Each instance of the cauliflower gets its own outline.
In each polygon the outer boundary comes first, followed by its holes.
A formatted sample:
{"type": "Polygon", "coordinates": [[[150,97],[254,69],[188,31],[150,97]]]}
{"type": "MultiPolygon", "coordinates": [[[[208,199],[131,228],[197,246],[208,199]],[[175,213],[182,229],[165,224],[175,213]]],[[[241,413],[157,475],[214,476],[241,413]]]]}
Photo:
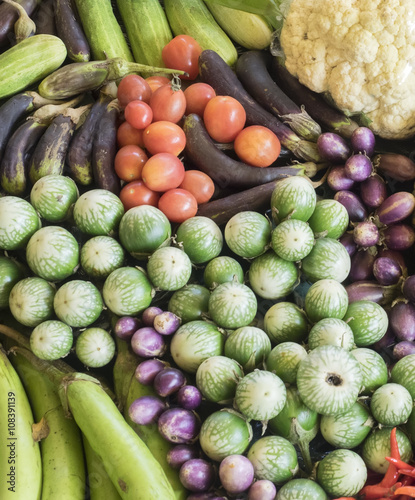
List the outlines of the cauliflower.
{"type": "Polygon", "coordinates": [[[348,114],[364,113],[371,121],[370,126],[375,133],[389,139],[403,139],[415,135],[415,0],[293,0],[290,7],[281,32],[280,41],[285,57],[286,69],[314,92],[330,94],[336,106],[348,114]]]}

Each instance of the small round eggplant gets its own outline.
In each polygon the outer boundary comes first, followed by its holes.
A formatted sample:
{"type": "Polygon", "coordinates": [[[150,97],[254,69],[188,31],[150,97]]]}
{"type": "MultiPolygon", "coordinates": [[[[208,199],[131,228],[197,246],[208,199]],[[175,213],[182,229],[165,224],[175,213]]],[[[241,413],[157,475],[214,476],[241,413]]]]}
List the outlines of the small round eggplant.
{"type": "Polygon", "coordinates": [[[398,302],[391,308],[390,315],[390,324],[393,331],[398,339],[406,341],[415,341],[415,305],[409,302],[408,303],[402,302],[398,302]]]}
{"type": "Polygon", "coordinates": [[[194,412],[181,408],[170,408],[161,415],[158,421],[158,428],[161,435],[168,441],[175,444],[191,444],[196,441],[200,431],[200,419],[194,412]]]}
{"type": "Polygon", "coordinates": [[[353,237],[353,233],[347,232],[343,234],[339,240],[346,249],[350,257],[351,257],[355,254],[357,250],[357,246],[355,242],[353,237]]]}
{"type": "Polygon", "coordinates": [[[133,401],[129,408],[128,413],[131,420],[135,423],[141,425],[148,425],[157,422],[160,416],[167,408],[166,403],[156,396],[149,395],[147,396],[143,396],[133,401]]]}
{"type": "Polygon", "coordinates": [[[356,194],[351,191],[345,190],[335,192],[334,199],[342,204],[346,209],[348,213],[351,222],[360,222],[366,219],[368,215],[367,211],[361,199],[356,194]]]}
{"type": "Polygon", "coordinates": [[[354,154],[347,159],[345,163],[345,172],[347,176],[351,179],[356,182],[362,182],[370,177],[371,173],[372,175],[373,167],[370,158],[362,154],[354,154]]]}
{"type": "Polygon", "coordinates": [[[222,460],[219,467],[219,477],[222,485],[229,494],[233,495],[237,495],[242,493],[249,489],[254,479],[254,469],[253,465],[249,459],[242,455],[229,455],[222,460]]]}
{"type": "Polygon", "coordinates": [[[409,355],[415,354],[415,342],[411,341],[401,341],[396,344],[393,349],[393,355],[394,359],[398,360],[401,359],[406,356],[409,355]]]}
{"type": "Polygon", "coordinates": [[[354,240],[358,246],[365,248],[377,245],[379,243],[380,235],[379,230],[375,223],[369,220],[358,223],[354,228],[353,233],[354,240]]]}
{"type": "Polygon", "coordinates": [[[382,236],[384,244],[390,249],[399,251],[403,251],[408,249],[414,245],[415,241],[415,231],[410,225],[402,223],[390,225],[381,231],[382,236]]]}
{"type": "Polygon", "coordinates": [[[179,369],[175,368],[166,367],[156,375],[154,379],[153,385],[156,392],[159,396],[166,397],[176,392],[186,383],[186,379],[183,373],[179,369]]]}
{"type": "Polygon", "coordinates": [[[351,153],[350,147],[344,139],[336,133],[327,132],[320,135],[317,141],[317,147],[318,151],[323,159],[332,163],[338,163],[343,162],[347,160],[351,153]]]}
{"type": "Polygon", "coordinates": [[[137,330],[133,335],[131,339],[131,346],[133,351],[139,356],[144,358],[161,357],[164,355],[167,347],[163,337],[151,327],[144,327],[137,330]]]}
{"type": "Polygon", "coordinates": [[[190,385],[185,385],[178,390],[177,397],[177,404],[183,408],[190,410],[194,410],[198,408],[202,402],[202,395],[200,391],[196,386],[190,385]]]}
{"type": "Polygon", "coordinates": [[[396,262],[400,267],[403,275],[407,273],[407,268],[406,264],[405,259],[401,252],[386,248],[382,248],[378,253],[377,257],[386,257],[390,258],[396,262]]]}
{"type": "Polygon", "coordinates": [[[114,328],[114,332],[116,336],[123,340],[129,340],[136,331],[140,328],[141,324],[140,320],[137,318],[129,316],[125,316],[118,319],[116,323],[114,328]]]}
{"type": "Polygon", "coordinates": [[[351,145],[354,153],[358,153],[365,154],[369,157],[373,155],[375,147],[375,136],[373,132],[369,128],[365,127],[359,127],[354,130],[350,138],[351,145]]]}
{"type": "Polygon", "coordinates": [[[346,174],[345,168],[342,164],[337,166],[333,166],[328,174],[327,179],[327,183],[330,188],[334,191],[346,190],[350,190],[354,186],[355,182],[350,178],[346,174]]]}
{"type": "Polygon", "coordinates": [[[150,306],[145,309],[142,314],[141,318],[144,324],[144,325],[152,327],[153,326],[154,318],[158,315],[162,313],[163,311],[162,309],[156,306],[150,306]]]}
{"type": "Polygon", "coordinates": [[[167,461],[170,466],[175,469],[180,469],[181,466],[190,459],[199,458],[200,454],[199,449],[194,445],[180,444],[173,447],[168,451],[167,456],[167,461]]]}
{"type": "Polygon", "coordinates": [[[248,500],[274,500],[276,497],[276,488],[274,484],[269,480],[265,479],[261,479],[253,483],[249,490],[248,495],[248,500]]]}
{"type": "Polygon", "coordinates": [[[387,197],[387,189],[385,181],[378,174],[374,174],[363,181],[360,185],[360,196],[364,204],[368,207],[373,209],[378,207],[384,202],[387,197]]]}
{"type": "Polygon", "coordinates": [[[349,274],[349,279],[353,282],[359,281],[366,280],[373,278],[373,266],[376,258],[370,251],[362,250],[355,253],[351,259],[351,266],[349,274]]]}
{"type": "Polygon", "coordinates": [[[171,335],[175,333],[179,327],[181,323],[181,319],[173,313],[169,311],[165,311],[154,317],[153,326],[156,331],[162,335],[171,335]]]}
{"type": "Polygon", "coordinates": [[[403,296],[409,301],[415,304],[415,275],[411,275],[405,279],[402,289],[403,296]]]}
{"type": "Polygon", "coordinates": [[[137,367],[135,371],[135,378],[143,385],[152,385],[157,374],[161,371],[166,367],[166,363],[158,359],[147,359],[149,360],[142,361],[137,367]]]}
{"type": "Polygon", "coordinates": [[[212,464],[206,460],[198,458],[191,459],[184,463],[180,469],[179,476],[180,480],[184,487],[193,492],[207,492],[213,484],[216,478],[215,470],[212,464]]]}
{"type": "Polygon", "coordinates": [[[382,285],[392,285],[397,284],[402,275],[401,267],[395,261],[390,258],[386,257],[379,257],[374,261],[373,268],[373,274],[377,281],[382,285]]]}

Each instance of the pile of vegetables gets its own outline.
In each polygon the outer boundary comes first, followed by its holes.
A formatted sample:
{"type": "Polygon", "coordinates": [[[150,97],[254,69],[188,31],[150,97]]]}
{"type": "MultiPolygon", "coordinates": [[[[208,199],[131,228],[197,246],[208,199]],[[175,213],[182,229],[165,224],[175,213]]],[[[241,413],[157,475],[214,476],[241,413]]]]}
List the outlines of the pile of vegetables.
{"type": "Polygon", "coordinates": [[[0,4],[0,252],[0,341],[1,441],[9,443],[0,453],[7,480],[0,484],[0,498],[49,499],[244,499],[248,500],[414,498],[415,388],[415,218],[415,164],[412,158],[412,108],[405,89],[412,77],[394,86],[406,70],[375,65],[399,46],[403,58],[413,50],[406,5],[396,5],[395,14],[402,16],[401,39],[387,23],[388,7],[332,2],[224,0],[163,0],[99,2],[95,0],[5,1],[0,4]],[[349,15],[343,27],[332,32],[346,8],[349,15]],[[351,88],[349,74],[359,75],[351,88]]]}

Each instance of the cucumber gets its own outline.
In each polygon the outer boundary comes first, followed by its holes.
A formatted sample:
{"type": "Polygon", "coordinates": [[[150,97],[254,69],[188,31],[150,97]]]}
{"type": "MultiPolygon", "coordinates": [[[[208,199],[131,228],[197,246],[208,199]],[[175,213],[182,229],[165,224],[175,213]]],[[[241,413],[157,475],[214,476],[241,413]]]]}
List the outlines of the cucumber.
{"type": "Polygon", "coordinates": [[[117,6],[120,13],[127,32],[134,58],[136,62],[153,66],[164,67],[165,65],[161,56],[163,47],[172,40],[173,36],[165,13],[159,1],[160,0],[117,0],[117,6]]]}
{"type": "Polygon", "coordinates": [[[229,66],[233,66],[236,62],[238,55],[235,47],[232,42],[215,20],[202,0],[165,0],[164,5],[169,23],[174,35],[185,34],[193,37],[199,44],[203,50],[209,49],[218,53],[229,66]]]}
{"type": "Polygon", "coordinates": [[[37,81],[42,79],[61,66],[65,59],[67,54],[66,48],[64,44],[58,37],[51,35],[35,35],[24,40],[11,48],[0,54],[1,77],[0,82],[0,99],[10,96],[28,87],[37,81]]]}

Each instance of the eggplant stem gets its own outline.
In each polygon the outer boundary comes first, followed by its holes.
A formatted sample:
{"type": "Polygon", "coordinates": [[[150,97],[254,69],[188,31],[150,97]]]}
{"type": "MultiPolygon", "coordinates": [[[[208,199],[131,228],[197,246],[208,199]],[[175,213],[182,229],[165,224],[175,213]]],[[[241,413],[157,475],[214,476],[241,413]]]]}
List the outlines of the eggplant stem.
{"type": "Polygon", "coordinates": [[[306,470],[309,473],[311,473],[313,469],[313,462],[311,458],[310,450],[308,441],[300,440],[298,443],[299,448],[303,459],[306,470]]]}

